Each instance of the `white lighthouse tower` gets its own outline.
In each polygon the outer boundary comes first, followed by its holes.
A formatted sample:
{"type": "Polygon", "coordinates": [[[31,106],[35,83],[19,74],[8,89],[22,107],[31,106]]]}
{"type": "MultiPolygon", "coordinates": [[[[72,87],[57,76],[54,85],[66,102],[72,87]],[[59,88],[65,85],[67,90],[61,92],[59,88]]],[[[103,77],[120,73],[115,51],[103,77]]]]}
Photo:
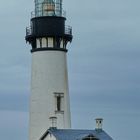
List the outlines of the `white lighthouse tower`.
{"type": "Polygon", "coordinates": [[[26,31],[26,41],[30,43],[32,47],[31,51],[32,55],[32,70],[31,87],[30,110],[29,140],[39,140],[39,139],[45,131],[51,127],[54,127],[55,124],[57,128],[63,128],[63,129],[71,127],[70,110],[69,99],[68,82],[67,65],[67,49],[66,47],[67,43],[72,41],[72,28],[68,26],[65,26],[65,22],[66,18],[65,19],[64,13],[62,9],[62,0],[35,0],[35,10],[32,14],[31,23],[30,27],[26,31]],[[55,123],[53,122],[55,118],[55,123]],[[57,118],[57,123],[56,121],[57,118]]]}

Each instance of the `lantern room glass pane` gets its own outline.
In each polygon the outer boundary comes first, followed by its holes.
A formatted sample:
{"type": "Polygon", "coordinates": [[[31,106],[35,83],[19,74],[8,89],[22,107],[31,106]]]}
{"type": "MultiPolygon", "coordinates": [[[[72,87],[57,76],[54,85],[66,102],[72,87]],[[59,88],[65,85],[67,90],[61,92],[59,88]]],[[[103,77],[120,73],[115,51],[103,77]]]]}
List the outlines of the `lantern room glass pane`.
{"type": "Polygon", "coordinates": [[[35,15],[36,17],[43,16],[62,16],[62,0],[35,0],[35,15]]]}

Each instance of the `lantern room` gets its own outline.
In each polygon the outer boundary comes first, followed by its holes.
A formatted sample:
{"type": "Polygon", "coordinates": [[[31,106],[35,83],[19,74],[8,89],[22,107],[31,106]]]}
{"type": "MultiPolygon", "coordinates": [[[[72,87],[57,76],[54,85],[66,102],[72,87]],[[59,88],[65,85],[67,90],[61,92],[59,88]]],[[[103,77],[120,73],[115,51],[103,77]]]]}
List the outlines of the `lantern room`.
{"type": "Polygon", "coordinates": [[[35,17],[46,16],[62,16],[62,0],[35,0],[35,17]]]}

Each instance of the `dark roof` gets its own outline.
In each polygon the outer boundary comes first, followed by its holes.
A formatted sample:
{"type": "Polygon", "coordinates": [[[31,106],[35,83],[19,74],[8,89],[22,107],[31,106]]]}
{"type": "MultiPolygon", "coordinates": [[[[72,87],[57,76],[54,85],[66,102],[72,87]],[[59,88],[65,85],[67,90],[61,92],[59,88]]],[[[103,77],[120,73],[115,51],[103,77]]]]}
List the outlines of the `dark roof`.
{"type": "Polygon", "coordinates": [[[98,139],[101,140],[113,140],[105,131],[101,130],[85,130],[69,129],[52,129],[54,128],[50,129],[44,134],[40,140],[43,140],[47,135],[49,133],[55,136],[57,140],[81,140],[86,137],[90,135],[92,135],[98,139]]]}

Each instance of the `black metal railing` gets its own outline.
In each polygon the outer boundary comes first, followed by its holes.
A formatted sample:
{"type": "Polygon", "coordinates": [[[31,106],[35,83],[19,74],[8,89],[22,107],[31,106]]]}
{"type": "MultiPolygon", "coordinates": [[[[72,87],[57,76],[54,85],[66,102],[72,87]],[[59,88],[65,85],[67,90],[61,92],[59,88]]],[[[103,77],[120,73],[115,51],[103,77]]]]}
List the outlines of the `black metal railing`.
{"type": "MultiPolygon", "coordinates": [[[[67,35],[72,35],[72,27],[67,25],[65,27],[65,32],[63,32],[67,35]]],[[[26,27],[26,36],[32,35],[32,27],[30,26],[31,27],[26,27]]]]}
{"type": "Polygon", "coordinates": [[[32,28],[30,27],[26,27],[26,36],[32,35],[32,28]]]}
{"type": "Polygon", "coordinates": [[[65,27],[65,34],[70,35],[72,35],[72,27],[67,25],[65,27]]]}

